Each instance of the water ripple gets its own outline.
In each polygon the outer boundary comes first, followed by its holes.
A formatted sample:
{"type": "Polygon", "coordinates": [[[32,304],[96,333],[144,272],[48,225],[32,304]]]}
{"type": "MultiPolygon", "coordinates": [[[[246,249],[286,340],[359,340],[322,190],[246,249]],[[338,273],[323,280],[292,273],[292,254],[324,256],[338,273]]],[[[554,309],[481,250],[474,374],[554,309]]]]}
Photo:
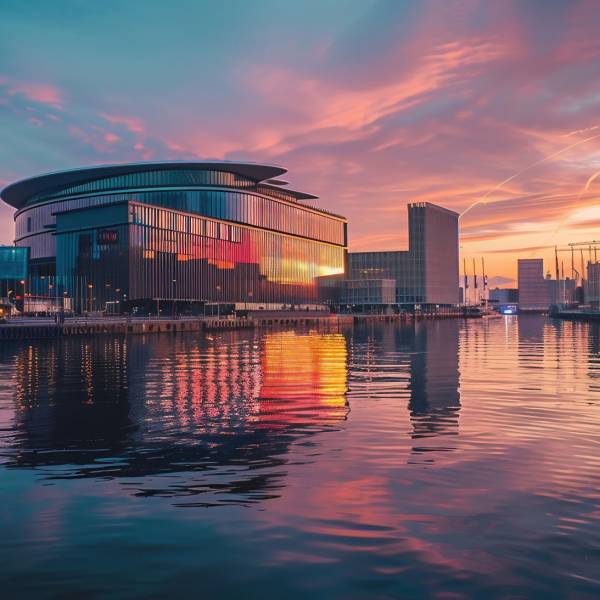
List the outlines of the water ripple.
{"type": "Polygon", "coordinates": [[[68,595],[137,597],[190,595],[305,598],[544,597],[598,597],[600,553],[600,330],[597,325],[555,322],[535,315],[476,321],[435,321],[404,325],[372,325],[332,331],[243,331],[210,335],[105,337],[8,344],[0,346],[0,465],[3,539],[0,543],[0,581],[7,596],[54,598],[58,589],[68,595]]]}

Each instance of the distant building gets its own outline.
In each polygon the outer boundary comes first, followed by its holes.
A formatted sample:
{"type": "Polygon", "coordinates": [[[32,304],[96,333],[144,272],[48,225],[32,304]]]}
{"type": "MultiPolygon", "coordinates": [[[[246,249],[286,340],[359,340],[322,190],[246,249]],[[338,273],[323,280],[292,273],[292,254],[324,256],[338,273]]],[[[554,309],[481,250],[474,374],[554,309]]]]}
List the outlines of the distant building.
{"type": "Polygon", "coordinates": [[[409,249],[405,251],[355,252],[348,253],[348,279],[394,279],[396,288],[395,302],[399,304],[455,304],[459,303],[458,222],[458,214],[442,207],[426,202],[408,204],[409,249]]]}
{"type": "Polygon", "coordinates": [[[600,305],[600,263],[597,262],[593,263],[588,261],[587,270],[587,280],[584,287],[585,291],[585,303],[595,306],[600,305]]]}
{"type": "Polygon", "coordinates": [[[548,309],[550,304],[550,297],[548,287],[544,275],[543,259],[518,259],[518,279],[519,311],[543,311],[548,309]]]}
{"type": "Polygon", "coordinates": [[[392,279],[348,279],[340,281],[340,303],[350,305],[390,305],[395,303],[396,291],[396,282],[392,279]]]}
{"type": "Polygon", "coordinates": [[[497,288],[489,290],[489,302],[493,304],[503,305],[506,304],[517,304],[519,300],[519,294],[518,289],[514,288],[497,288]]]}
{"type": "Polygon", "coordinates": [[[570,304],[577,301],[577,291],[576,280],[567,278],[558,280],[546,278],[546,282],[550,304],[570,304]]]}

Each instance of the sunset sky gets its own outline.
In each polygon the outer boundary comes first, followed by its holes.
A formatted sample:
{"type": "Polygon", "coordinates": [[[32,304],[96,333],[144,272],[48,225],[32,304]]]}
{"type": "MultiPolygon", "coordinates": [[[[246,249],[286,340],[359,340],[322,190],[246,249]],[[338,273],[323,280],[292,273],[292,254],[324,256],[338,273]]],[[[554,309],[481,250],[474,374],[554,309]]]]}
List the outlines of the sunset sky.
{"type": "MultiPolygon", "coordinates": [[[[600,238],[600,3],[596,1],[463,1],[339,0],[167,1],[1,0],[0,35],[0,188],[15,180],[44,172],[93,164],[170,159],[230,159],[280,164],[288,168],[291,186],[320,196],[319,205],[349,217],[350,250],[405,249],[407,202],[428,200],[460,212],[480,200],[461,220],[461,251],[468,260],[485,256],[491,282],[510,286],[516,273],[516,259],[543,256],[552,267],[553,245],[600,238]]],[[[0,210],[0,244],[13,242],[12,210],[3,204],[0,210]]]]}

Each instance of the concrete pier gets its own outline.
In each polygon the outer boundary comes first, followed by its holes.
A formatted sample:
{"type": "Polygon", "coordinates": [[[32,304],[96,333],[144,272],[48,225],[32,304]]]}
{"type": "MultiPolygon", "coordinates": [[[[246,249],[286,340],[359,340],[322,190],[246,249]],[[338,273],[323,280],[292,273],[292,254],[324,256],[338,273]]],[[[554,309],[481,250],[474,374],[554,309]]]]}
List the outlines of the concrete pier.
{"type": "Polygon", "coordinates": [[[66,318],[63,324],[48,318],[17,318],[0,325],[0,340],[20,340],[109,334],[114,335],[130,335],[229,330],[259,328],[326,327],[381,323],[394,323],[433,318],[455,318],[463,316],[462,312],[450,313],[352,314],[333,314],[323,311],[257,311],[242,317],[194,317],[162,318],[93,317],[89,318],[81,317],[66,318]]]}
{"type": "Polygon", "coordinates": [[[565,309],[556,311],[549,313],[552,317],[566,320],[583,321],[592,321],[596,322],[600,321],[600,310],[581,310],[573,309],[571,310],[565,309]]]}
{"type": "Polygon", "coordinates": [[[155,333],[170,333],[200,331],[204,328],[202,322],[198,319],[117,319],[113,318],[83,319],[68,319],[62,324],[43,319],[25,319],[0,325],[0,340],[15,340],[49,338],[68,336],[110,334],[117,335],[155,333]]]}
{"type": "Polygon", "coordinates": [[[275,315],[263,314],[260,318],[254,317],[245,318],[185,317],[169,319],[143,318],[100,318],[91,319],[79,318],[67,319],[61,324],[48,319],[19,319],[0,325],[0,341],[54,338],[68,336],[109,335],[130,335],[247,329],[259,327],[264,328],[299,327],[310,326],[314,327],[347,324],[353,324],[353,317],[344,315],[332,315],[325,313],[318,315],[306,315],[302,313],[290,313],[286,315],[279,313],[275,315]]]}

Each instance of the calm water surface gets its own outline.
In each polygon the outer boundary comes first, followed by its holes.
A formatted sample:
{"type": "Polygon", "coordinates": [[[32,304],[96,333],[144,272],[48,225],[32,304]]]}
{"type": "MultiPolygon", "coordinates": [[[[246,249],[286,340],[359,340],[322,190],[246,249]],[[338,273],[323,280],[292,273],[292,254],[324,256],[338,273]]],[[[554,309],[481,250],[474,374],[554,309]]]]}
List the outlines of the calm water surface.
{"type": "Polygon", "coordinates": [[[4,597],[61,597],[346,598],[591,598],[600,596],[600,328],[591,325],[553,322],[542,317],[509,317],[485,322],[452,320],[405,325],[380,325],[328,331],[234,332],[202,337],[191,335],[85,339],[0,345],[0,586],[4,597]]]}

